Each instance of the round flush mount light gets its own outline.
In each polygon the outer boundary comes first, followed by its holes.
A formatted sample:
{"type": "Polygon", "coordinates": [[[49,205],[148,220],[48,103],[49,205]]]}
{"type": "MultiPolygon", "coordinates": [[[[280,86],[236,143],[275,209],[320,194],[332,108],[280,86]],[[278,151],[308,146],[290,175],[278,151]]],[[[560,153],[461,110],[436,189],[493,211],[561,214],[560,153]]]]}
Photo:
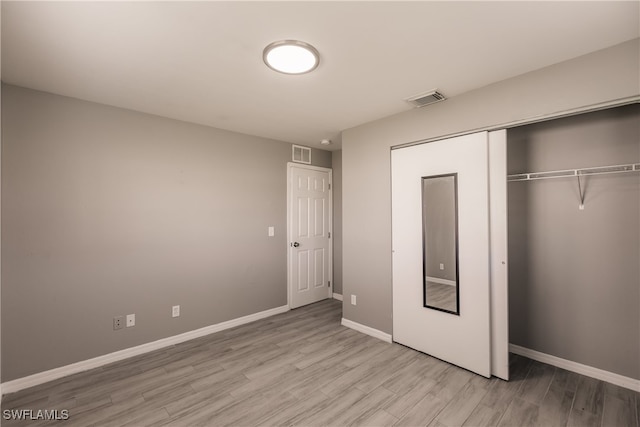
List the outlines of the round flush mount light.
{"type": "Polygon", "coordinates": [[[263,50],[263,60],[267,66],[276,71],[287,74],[302,74],[307,73],[315,69],[319,63],[319,53],[314,47],[307,43],[295,40],[282,40],[270,44],[263,50]]]}
{"type": "Polygon", "coordinates": [[[324,139],[320,141],[320,144],[323,145],[328,145],[332,144],[332,141],[327,139],[324,139]]]}

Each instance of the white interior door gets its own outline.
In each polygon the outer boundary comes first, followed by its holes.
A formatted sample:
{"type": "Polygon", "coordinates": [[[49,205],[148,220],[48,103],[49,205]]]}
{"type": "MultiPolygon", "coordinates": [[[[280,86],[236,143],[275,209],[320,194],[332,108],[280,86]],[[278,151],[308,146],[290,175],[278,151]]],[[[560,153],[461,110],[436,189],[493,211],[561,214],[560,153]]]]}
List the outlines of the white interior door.
{"type": "Polygon", "coordinates": [[[487,377],[491,376],[489,217],[488,133],[483,132],[400,149],[392,151],[393,334],[394,341],[434,356],[487,377]],[[458,287],[458,315],[425,307],[423,273],[423,224],[422,177],[456,174],[457,187],[458,287]]]}
{"type": "Polygon", "coordinates": [[[331,277],[331,209],[331,170],[328,169],[289,163],[288,167],[289,171],[288,219],[289,253],[288,261],[289,269],[288,279],[289,285],[289,304],[291,308],[297,308],[332,296],[331,277]]]}

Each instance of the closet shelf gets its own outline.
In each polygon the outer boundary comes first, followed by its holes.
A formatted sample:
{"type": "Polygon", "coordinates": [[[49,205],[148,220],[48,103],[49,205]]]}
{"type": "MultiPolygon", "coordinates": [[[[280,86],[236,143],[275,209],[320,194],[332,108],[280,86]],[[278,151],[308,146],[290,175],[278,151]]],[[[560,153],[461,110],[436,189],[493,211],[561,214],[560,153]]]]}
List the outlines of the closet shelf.
{"type": "Polygon", "coordinates": [[[570,177],[576,177],[595,175],[606,174],[623,173],[636,172],[640,171],[640,163],[634,163],[630,164],[616,165],[609,166],[574,169],[553,171],[537,172],[517,174],[507,175],[507,182],[518,181],[525,181],[543,179],[570,177]]]}

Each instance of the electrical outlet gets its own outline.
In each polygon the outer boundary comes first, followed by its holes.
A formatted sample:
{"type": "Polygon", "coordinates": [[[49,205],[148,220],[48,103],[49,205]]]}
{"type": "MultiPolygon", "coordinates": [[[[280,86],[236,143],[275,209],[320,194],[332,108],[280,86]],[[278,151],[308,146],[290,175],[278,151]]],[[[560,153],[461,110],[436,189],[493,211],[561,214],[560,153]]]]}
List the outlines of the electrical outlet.
{"type": "Polygon", "coordinates": [[[126,328],[135,326],[135,314],[130,314],[126,316],[126,328]]]}
{"type": "Polygon", "coordinates": [[[172,317],[179,317],[180,315],[180,306],[178,305],[172,307],[172,317]]]}
{"type": "Polygon", "coordinates": [[[440,270],[444,270],[445,268],[443,263],[440,263],[439,266],[440,270]]]}
{"type": "Polygon", "coordinates": [[[124,328],[125,322],[125,316],[117,316],[113,318],[113,328],[114,330],[118,330],[124,328]]]}
{"type": "Polygon", "coordinates": [[[357,305],[356,296],[357,295],[351,295],[351,305],[357,305]]]}

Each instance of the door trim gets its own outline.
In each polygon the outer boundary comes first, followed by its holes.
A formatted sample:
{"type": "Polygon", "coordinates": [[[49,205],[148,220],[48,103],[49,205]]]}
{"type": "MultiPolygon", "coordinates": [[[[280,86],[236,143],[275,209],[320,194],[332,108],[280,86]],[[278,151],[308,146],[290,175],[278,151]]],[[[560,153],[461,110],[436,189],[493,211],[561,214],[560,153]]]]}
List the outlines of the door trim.
{"type": "Polygon", "coordinates": [[[329,190],[329,233],[331,233],[329,248],[328,265],[329,270],[328,274],[331,284],[328,288],[327,298],[332,298],[334,285],[333,274],[333,196],[332,169],[330,168],[309,165],[291,162],[287,162],[287,187],[286,226],[287,230],[286,239],[287,269],[287,305],[291,308],[292,295],[293,291],[292,274],[292,265],[291,260],[292,256],[291,237],[292,233],[291,229],[292,221],[291,213],[292,209],[292,191],[291,172],[294,167],[302,169],[324,172],[328,172],[329,182],[330,187],[329,190]]]}

